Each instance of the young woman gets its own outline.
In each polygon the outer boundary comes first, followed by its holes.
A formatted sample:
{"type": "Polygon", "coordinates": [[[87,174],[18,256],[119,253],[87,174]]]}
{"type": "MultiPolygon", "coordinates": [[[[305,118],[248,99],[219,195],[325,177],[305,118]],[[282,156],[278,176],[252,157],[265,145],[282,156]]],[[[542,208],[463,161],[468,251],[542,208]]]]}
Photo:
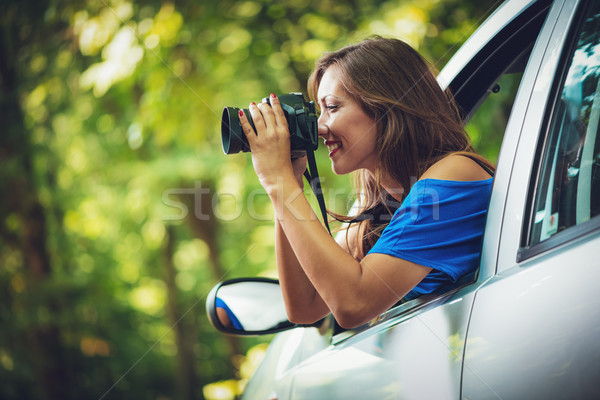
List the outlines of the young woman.
{"type": "Polygon", "coordinates": [[[338,245],[321,224],[302,193],[302,174],[306,167],[306,159],[290,160],[289,133],[286,120],[277,97],[271,94],[271,104],[251,104],[249,108],[256,130],[252,129],[244,114],[239,115],[250,146],[254,168],[275,209],[277,267],[289,319],[297,323],[313,323],[331,312],[343,328],[356,327],[375,318],[402,299],[442,290],[477,267],[491,186],[493,166],[473,152],[452,97],[441,90],[429,66],[417,52],[401,41],[376,37],[325,55],[318,61],[309,81],[309,92],[320,108],[318,131],[328,149],[335,174],[355,172],[358,196],[362,211],[350,226],[344,239],[338,245]]]}

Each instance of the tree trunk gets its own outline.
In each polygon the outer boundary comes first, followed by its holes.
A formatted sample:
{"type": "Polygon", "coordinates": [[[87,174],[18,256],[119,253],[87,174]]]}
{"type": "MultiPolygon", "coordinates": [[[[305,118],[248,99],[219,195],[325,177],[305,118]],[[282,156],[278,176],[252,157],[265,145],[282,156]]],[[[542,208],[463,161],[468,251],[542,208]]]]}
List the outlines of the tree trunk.
{"type": "Polygon", "coordinates": [[[167,304],[167,314],[175,335],[175,339],[177,350],[177,362],[176,377],[177,387],[179,395],[182,400],[193,400],[197,398],[196,394],[196,390],[198,386],[196,376],[194,350],[194,339],[196,335],[192,330],[193,325],[187,322],[194,317],[191,312],[184,317],[180,309],[178,299],[175,278],[176,273],[173,259],[175,248],[175,230],[171,225],[167,229],[165,255],[165,280],[167,288],[168,303],[167,304]]]}
{"type": "MultiPolygon", "coordinates": [[[[209,250],[210,265],[216,282],[224,279],[225,272],[220,262],[217,236],[218,235],[219,225],[212,206],[212,196],[214,193],[214,187],[210,181],[207,185],[196,192],[193,197],[187,196],[181,198],[181,201],[185,203],[189,210],[193,210],[193,212],[188,214],[187,219],[195,235],[206,243],[209,250]]],[[[238,337],[229,335],[224,336],[229,344],[231,358],[236,355],[243,354],[241,345],[238,337]]]]}

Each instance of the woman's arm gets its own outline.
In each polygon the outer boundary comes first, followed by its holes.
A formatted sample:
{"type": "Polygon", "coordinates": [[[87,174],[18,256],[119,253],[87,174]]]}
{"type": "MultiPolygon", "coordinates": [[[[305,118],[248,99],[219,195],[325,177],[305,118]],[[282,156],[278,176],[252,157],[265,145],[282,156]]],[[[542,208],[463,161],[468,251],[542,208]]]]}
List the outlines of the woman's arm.
{"type": "MultiPolygon", "coordinates": [[[[305,197],[294,175],[290,158],[289,130],[277,98],[271,97],[272,108],[264,104],[251,104],[250,109],[257,131],[253,131],[244,115],[239,116],[251,148],[254,167],[262,185],[266,190],[275,208],[275,215],[302,270],[340,325],[347,328],[358,326],[376,317],[397,302],[427,275],[431,269],[391,256],[380,254],[369,254],[360,263],[338,245],[322,226],[305,197]]],[[[295,285],[294,279],[303,280],[296,273],[286,277],[286,285],[295,285]]],[[[293,314],[297,311],[294,304],[288,304],[293,314]]]]}
{"type": "Polygon", "coordinates": [[[331,312],[317,292],[305,273],[302,268],[284,232],[278,219],[276,217],[275,224],[275,244],[278,274],[286,307],[288,318],[291,322],[302,324],[310,324],[322,318],[331,312]]]}
{"type": "Polygon", "coordinates": [[[324,230],[305,197],[297,194],[298,187],[293,178],[282,176],[278,184],[265,187],[276,209],[276,216],[305,274],[342,327],[349,328],[361,325],[373,319],[393,305],[403,297],[429,273],[432,269],[398,258],[381,254],[369,254],[359,263],[335,242],[333,238],[324,230]]]}
{"type": "MultiPolygon", "coordinates": [[[[275,217],[275,249],[278,274],[286,308],[288,319],[292,322],[300,324],[310,324],[322,318],[331,312],[329,310],[304,272],[284,232],[278,219],[275,217]]],[[[303,188],[303,174],[306,169],[306,156],[292,160],[293,172],[297,182],[301,189],[303,188]]]]}
{"type": "MultiPolygon", "coordinates": [[[[279,220],[275,217],[275,244],[278,274],[286,306],[288,317],[291,322],[302,324],[309,324],[326,316],[330,311],[304,272],[284,232],[279,220]]],[[[358,225],[354,224],[337,234],[336,241],[348,254],[352,255],[357,238],[358,225]]],[[[302,175],[306,167],[306,158],[292,160],[294,174],[300,187],[303,187],[302,175]]]]}

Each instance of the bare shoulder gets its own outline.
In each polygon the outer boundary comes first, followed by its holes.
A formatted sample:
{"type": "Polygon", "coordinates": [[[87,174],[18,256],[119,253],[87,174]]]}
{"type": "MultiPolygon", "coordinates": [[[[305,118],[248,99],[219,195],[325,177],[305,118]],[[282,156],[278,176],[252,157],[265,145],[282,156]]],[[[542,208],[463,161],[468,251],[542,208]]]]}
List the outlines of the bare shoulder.
{"type": "Polygon", "coordinates": [[[458,154],[452,154],[440,160],[431,166],[421,177],[421,179],[431,178],[432,179],[463,181],[472,181],[489,179],[491,177],[477,162],[466,156],[458,154]]]}

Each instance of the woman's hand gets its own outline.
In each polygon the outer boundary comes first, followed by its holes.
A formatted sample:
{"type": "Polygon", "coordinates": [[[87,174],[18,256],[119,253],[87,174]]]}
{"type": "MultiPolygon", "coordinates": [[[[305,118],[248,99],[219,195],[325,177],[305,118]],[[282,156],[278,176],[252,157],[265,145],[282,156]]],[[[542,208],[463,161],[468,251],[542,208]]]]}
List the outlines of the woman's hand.
{"type": "Polygon", "coordinates": [[[292,166],[290,148],[290,135],[287,122],[278,98],[272,93],[270,98],[271,106],[266,103],[255,104],[251,102],[249,109],[256,131],[251,126],[243,112],[239,113],[241,125],[250,145],[253,165],[262,186],[267,190],[277,184],[278,179],[288,176],[295,176],[295,170],[292,166]]]}

